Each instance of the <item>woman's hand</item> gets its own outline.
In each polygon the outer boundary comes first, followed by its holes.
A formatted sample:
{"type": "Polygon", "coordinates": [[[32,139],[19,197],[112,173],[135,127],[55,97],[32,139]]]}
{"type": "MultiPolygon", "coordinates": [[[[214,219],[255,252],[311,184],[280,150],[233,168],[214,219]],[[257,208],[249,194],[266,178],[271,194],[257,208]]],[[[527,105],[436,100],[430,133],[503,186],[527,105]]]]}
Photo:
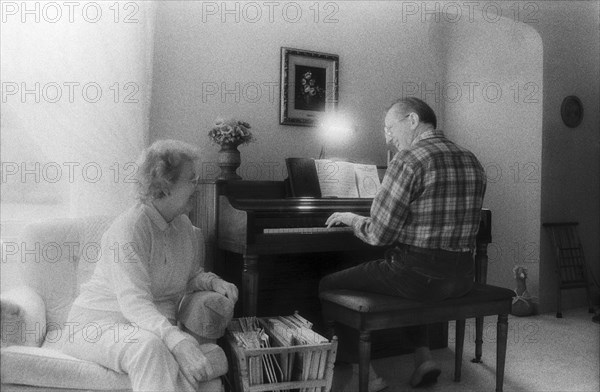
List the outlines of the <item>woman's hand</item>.
{"type": "Polygon", "coordinates": [[[199,383],[210,379],[214,373],[211,365],[200,349],[199,343],[194,338],[186,338],[180,342],[172,349],[172,353],[179,365],[180,370],[189,382],[193,385],[196,390],[199,386],[199,383]]]}
{"type": "Polygon", "coordinates": [[[329,228],[336,225],[343,224],[347,226],[352,226],[353,219],[357,216],[356,214],[347,212],[336,212],[331,215],[327,220],[325,224],[329,228]]]}
{"type": "Polygon", "coordinates": [[[238,291],[237,287],[233,284],[218,278],[214,278],[212,281],[213,292],[214,291],[221,294],[225,296],[235,303],[238,298],[238,291]]]}

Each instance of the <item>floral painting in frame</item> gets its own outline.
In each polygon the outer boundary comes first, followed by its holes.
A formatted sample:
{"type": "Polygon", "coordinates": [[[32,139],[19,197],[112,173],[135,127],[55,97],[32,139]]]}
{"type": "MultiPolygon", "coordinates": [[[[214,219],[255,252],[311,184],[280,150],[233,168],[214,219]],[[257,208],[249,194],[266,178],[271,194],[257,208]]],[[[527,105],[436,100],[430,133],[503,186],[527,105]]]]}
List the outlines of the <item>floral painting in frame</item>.
{"type": "Polygon", "coordinates": [[[325,113],[336,110],[338,99],[339,56],[332,54],[282,47],[281,52],[281,91],[280,124],[289,125],[314,126],[325,113]]]}

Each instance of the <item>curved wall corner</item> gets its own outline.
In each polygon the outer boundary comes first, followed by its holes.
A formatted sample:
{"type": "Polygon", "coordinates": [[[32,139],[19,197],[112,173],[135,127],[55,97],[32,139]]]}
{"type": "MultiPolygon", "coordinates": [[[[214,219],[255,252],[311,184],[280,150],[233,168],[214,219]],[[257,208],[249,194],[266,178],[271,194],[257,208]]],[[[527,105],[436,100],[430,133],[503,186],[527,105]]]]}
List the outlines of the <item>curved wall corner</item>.
{"type": "Polygon", "coordinates": [[[449,138],[474,152],[486,170],[488,183],[484,206],[492,210],[493,242],[489,247],[488,283],[511,288],[517,287],[512,270],[516,264],[528,268],[528,291],[538,297],[539,279],[541,180],[543,95],[543,51],[541,38],[537,31],[525,24],[501,17],[491,23],[489,18],[478,17],[476,11],[472,20],[464,17],[456,22],[450,22],[442,16],[439,23],[433,22],[430,27],[430,45],[435,45],[444,65],[444,75],[439,87],[439,99],[443,107],[443,122],[441,127],[449,138]]]}

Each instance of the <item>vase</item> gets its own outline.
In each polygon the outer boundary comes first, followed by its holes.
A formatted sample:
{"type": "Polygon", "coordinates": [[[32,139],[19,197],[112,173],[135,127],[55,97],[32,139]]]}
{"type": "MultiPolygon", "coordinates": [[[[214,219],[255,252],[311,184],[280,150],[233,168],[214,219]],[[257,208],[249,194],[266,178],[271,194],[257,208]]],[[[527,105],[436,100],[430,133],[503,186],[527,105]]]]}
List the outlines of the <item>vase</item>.
{"type": "Polygon", "coordinates": [[[217,179],[228,180],[239,180],[242,178],[235,172],[241,163],[240,153],[237,148],[238,148],[238,144],[226,144],[221,146],[221,148],[218,153],[218,165],[221,171],[217,179]]]}

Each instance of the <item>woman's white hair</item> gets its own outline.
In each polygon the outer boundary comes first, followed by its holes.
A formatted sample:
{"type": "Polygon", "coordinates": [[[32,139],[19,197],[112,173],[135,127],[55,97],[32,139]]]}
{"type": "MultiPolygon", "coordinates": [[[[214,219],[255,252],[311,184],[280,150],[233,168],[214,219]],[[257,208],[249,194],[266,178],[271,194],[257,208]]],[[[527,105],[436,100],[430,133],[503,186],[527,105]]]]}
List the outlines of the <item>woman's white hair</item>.
{"type": "Polygon", "coordinates": [[[192,145],[178,140],[157,140],[150,146],[143,151],[137,161],[137,198],[144,202],[161,198],[168,194],[172,187],[179,179],[185,162],[189,162],[196,165],[200,159],[199,150],[192,145]]]}

